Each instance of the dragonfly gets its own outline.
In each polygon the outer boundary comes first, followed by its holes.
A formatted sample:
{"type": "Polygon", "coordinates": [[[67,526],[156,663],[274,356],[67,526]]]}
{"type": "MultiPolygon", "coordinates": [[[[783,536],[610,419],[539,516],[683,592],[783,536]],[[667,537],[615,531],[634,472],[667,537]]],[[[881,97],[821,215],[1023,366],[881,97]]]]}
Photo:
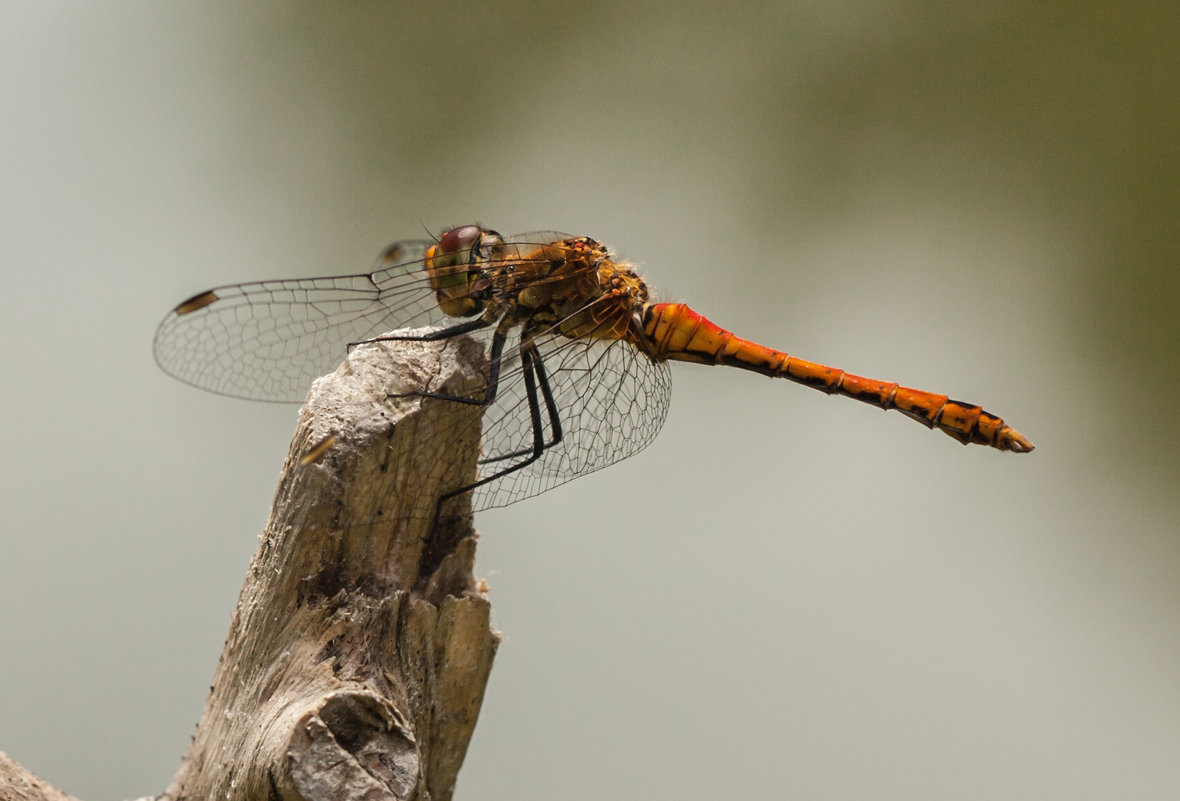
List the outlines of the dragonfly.
{"type": "Polygon", "coordinates": [[[999,417],[977,405],[801,359],[737,336],[681,303],[654,302],[639,271],[595,239],[550,231],[507,236],[477,224],[444,230],[436,239],[399,241],[382,251],[373,270],[362,274],[260,281],[215,287],[181,302],[162,320],[154,339],[154,357],[166,374],[212,393],[259,401],[301,402],[312,380],[334,367],[358,343],[390,341],[440,341],[462,336],[479,337],[486,352],[486,384],[469,397],[433,396],[484,407],[473,425],[482,425],[477,476],[445,497],[470,494],[471,511],[511,504],[630,457],[650,444],[664,423],[670,400],[670,361],[737,367],[897,411],[964,444],[979,444],[1014,453],[1032,452],[1034,444],[999,417]]]}

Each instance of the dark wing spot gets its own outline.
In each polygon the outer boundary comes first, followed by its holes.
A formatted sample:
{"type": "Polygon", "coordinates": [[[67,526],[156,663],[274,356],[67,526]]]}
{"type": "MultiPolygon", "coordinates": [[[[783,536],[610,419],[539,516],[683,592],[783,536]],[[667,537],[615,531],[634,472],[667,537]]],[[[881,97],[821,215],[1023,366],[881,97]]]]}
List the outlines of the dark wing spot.
{"type": "Polygon", "coordinates": [[[177,306],[174,311],[178,316],[182,316],[198,310],[207,306],[220,299],[213,291],[207,291],[196,295],[188,299],[177,306]]]}

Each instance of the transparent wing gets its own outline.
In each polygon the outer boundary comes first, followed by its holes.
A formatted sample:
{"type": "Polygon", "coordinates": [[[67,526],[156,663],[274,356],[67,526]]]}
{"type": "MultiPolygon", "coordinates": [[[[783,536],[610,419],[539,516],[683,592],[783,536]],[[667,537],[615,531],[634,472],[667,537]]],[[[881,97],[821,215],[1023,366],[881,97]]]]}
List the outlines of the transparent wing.
{"type": "Polygon", "coordinates": [[[671,390],[671,374],[667,363],[654,363],[632,345],[622,340],[573,340],[549,333],[535,340],[557,418],[556,429],[539,383],[535,390],[544,448],[540,458],[512,471],[508,469],[527,461],[534,447],[535,434],[518,338],[514,335],[510,347],[506,347],[496,401],[482,415],[482,444],[478,480],[501,476],[473,490],[472,511],[507,505],[540,493],[634,455],[652,442],[666,419],[671,390]]]}
{"type": "Polygon", "coordinates": [[[215,393],[252,400],[300,402],[314,379],[334,368],[345,356],[349,344],[369,339],[391,329],[436,325],[447,319],[436,304],[420,260],[431,242],[397,242],[384,251],[372,273],[320,278],[261,281],[213,288],[180,304],[163,319],[154,338],[155,359],[164,371],[182,381],[215,393]]]}
{"type": "MultiPolygon", "coordinates": [[[[391,330],[440,326],[457,322],[440,311],[421,260],[432,241],[398,241],[384,250],[371,273],[317,278],[271,280],[221,286],[194,296],[175,307],[159,325],[154,340],[154,358],[165,372],[188,384],[219,394],[257,401],[302,402],[313,379],[333,369],[345,357],[349,344],[369,340],[391,330]]],[[[568,237],[555,231],[515,235],[502,247],[506,257],[525,258],[531,248],[568,237]]]]}
{"type": "Polygon", "coordinates": [[[513,235],[506,238],[506,240],[518,245],[541,245],[552,244],[563,240],[572,238],[571,234],[561,232],[551,231],[535,231],[513,235]]]}

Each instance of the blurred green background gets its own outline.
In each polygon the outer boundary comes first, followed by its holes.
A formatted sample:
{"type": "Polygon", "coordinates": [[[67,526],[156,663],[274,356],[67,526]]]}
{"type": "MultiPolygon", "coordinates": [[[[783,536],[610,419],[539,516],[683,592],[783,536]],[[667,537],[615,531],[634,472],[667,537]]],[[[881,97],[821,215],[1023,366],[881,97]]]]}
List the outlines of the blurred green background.
{"type": "Polygon", "coordinates": [[[295,421],[295,409],[215,398],[165,378],[150,358],[153,327],[176,302],[215,283],[363,271],[387,242],[477,220],[504,232],[553,228],[597,237],[642,266],[664,300],[686,300],[725,327],[803,357],[981,403],[1032,437],[1039,449],[1026,458],[959,446],[896,415],[740,372],[676,364],[672,412],[656,444],[634,459],[514,507],[481,515],[480,575],[487,575],[503,643],[457,796],[461,799],[1172,799],[1180,796],[1180,424],[1180,24],[1175,4],[1041,3],[928,4],[833,0],[825,3],[287,3],[7,3],[1,32],[3,283],[0,293],[5,457],[0,462],[0,748],[67,792],[95,801],[162,791],[189,743],[295,421]]]}

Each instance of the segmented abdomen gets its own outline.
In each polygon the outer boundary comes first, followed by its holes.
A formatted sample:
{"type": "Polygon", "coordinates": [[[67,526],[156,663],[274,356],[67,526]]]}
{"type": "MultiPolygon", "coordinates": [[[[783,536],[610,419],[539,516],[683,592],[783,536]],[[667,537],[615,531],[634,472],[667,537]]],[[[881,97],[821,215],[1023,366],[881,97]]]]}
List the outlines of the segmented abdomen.
{"type": "Polygon", "coordinates": [[[1035,445],[1002,419],[976,405],[950,399],[946,396],[851,374],[837,368],[806,361],[741,338],[713,323],[684,304],[647,304],[643,311],[643,329],[655,358],[734,366],[775,377],[782,377],[833,394],[839,394],[886,409],[895,409],[931,428],[936,428],[965,444],[976,443],[1014,452],[1029,452],[1035,445]]]}

